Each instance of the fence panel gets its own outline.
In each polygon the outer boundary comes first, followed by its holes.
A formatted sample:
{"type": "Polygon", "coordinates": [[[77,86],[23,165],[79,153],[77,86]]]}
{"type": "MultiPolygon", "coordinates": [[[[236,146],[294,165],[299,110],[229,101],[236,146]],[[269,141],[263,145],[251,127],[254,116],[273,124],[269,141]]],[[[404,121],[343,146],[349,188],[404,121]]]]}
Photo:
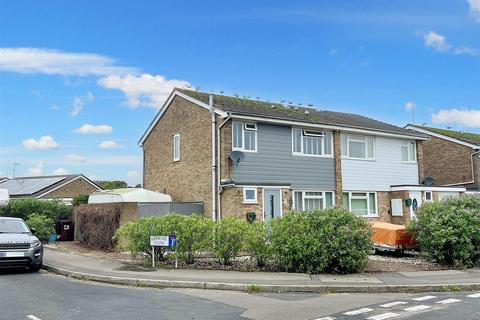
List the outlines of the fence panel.
{"type": "Polygon", "coordinates": [[[173,202],[169,203],[138,203],[138,218],[156,216],[161,216],[166,215],[170,213],[175,213],[183,215],[190,215],[195,213],[198,214],[203,215],[203,203],[199,202],[173,202]]]}

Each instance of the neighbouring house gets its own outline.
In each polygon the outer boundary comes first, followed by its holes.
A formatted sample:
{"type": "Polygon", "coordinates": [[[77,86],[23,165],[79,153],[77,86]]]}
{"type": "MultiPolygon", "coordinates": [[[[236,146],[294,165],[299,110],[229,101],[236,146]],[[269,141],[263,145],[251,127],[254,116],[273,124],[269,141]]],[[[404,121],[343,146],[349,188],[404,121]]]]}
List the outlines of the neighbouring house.
{"type": "Polygon", "coordinates": [[[406,128],[410,129],[429,136],[429,140],[422,143],[424,152],[423,161],[423,171],[422,175],[423,179],[430,178],[435,185],[448,186],[457,186],[466,187],[468,191],[480,191],[480,134],[464,132],[409,124],[406,128]]]}
{"type": "Polygon", "coordinates": [[[438,198],[439,191],[455,195],[465,192],[464,188],[426,186],[420,184],[421,161],[416,160],[423,158],[422,143],[429,137],[419,132],[398,127],[359,115],[329,111],[180,89],[174,89],[139,141],[143,151],[144,171],[143,186],[147,189],[172,195],[173,201],[201,201],[204,205],[204,215],[216,220],[228,216],[245,217],[247,212],[255,212],[259,219],[270,219],[291,210],[321,209],[335,206],[347,208],[357,214],[375,221],[406,223],[422,203],[438,198]]]}
{"type": "Polygon", "coordinates": [[[71,174],[67,175],[40,176],[24,177],[17,177],[0,182],[0,189],[7,189],[11,200],[26,198],[35,198],[43,200],[49,200],[54,199],[59,200],[68,205],[71,205],[73,198],[79,195],[91,194],[98,190],[102,190],[101,187],[96,184],[82,174],[71,174]]]}

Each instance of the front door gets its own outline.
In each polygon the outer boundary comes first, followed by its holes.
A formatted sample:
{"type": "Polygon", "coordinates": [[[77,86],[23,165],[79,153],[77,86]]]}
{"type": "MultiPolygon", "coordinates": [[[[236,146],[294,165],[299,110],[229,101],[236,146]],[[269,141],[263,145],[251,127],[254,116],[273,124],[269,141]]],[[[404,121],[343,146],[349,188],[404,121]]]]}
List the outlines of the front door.
{"type": "Polygon", "coordinates": [[[410,193],[410,197],[412,200],[412,204],[410,208],[410,217],[412,220],[416,218],[416,214],[418,210],[422,204],[422,192],[415,191],[411,191],[410,193]]]}
{"type": "Polygon", "coordinates": [[[280,217],[282,212],[281,203],[281,193],[279,189],[264,189],[263,199],[264,219],[266,221],[276,217],[280,217]]]}

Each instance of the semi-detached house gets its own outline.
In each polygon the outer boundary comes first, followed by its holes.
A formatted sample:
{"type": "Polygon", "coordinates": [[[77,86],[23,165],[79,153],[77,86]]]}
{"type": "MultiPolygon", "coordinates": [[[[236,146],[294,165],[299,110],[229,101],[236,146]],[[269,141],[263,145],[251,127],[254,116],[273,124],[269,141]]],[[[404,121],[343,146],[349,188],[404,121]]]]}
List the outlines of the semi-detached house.
{"type": "Polygon", "coordinates": [[[174,201],[203,201],[204,215],[217,219],[228,216],[245,217],[247,212],[255,212],[258,219],[270,219],[291,210],[306,210],[342,206],[369,219],[403,224],[410,219],[422,202],[435,200],[440,192],[457,195],[466,190],[462,188],[425,186],[420,184],[421,179],[418,159],[422,157],[422,142],[429,139],[424,134],[398,127],[359,115],[308,108],[181,89],[175,89],[151,123],[139,142],[143,149],[144,169],[143,185],[147,189],[170,194],[174,201]]]}

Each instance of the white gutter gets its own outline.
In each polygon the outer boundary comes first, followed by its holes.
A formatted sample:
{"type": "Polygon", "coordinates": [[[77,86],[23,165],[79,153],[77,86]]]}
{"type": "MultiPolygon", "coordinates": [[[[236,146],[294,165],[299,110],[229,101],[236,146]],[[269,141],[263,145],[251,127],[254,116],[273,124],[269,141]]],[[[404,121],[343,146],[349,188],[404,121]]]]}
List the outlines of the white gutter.
{"type": "Polygon", "coordinates": [[[216,164],[216,118],[215,109],[213,106],[213,96],[209,94],[209,106],[211,114],[211,119],[212,141],[212,220],[215,221],[217,220],[216,200],[217,198],[216,193],[217,195],[216,180],[216,173],[217,169],[216,164]]]}
{"type": "Polygon", "coordinates": [[[471,154],[471,168],[472,180],[470,181],[458,183],[452,184],[448,184],[444,186],[455,186],[460,185],[471,184],[475,183],[475,174],[474,161],[474,157],[476,154],[480,154],[480,150],[471,154]]]}
{"type": "Polygon", "coordinates": [[[233,114],[232,118],[270,123],[283,124],[291,126],[299,126],[315,128],[319,128],[335,130],[339,130],[347,132],[362,133],[362,134],[380,136],[396,138],[400,138],[418,140],[430,140],[427,138],[411,135],[413,136],[398,133],[392,133],[380,131],[373,129],[364,129],[354,128],[342,126],[323,124],[317,124],[305,122],[298,120],[287,120],[253,116],[239,115],[233,114]]]}
{"type": "Polygon", "coordinates": [[[219,214],[218,215],[218,220],[221,220],[221,185],[221,152],[222,154],[221,145],[221,130],[224,125],[230,120],[230,113],[225,120],[218,126],[217,131],[217,185],[217,210],[219,214]]]}

